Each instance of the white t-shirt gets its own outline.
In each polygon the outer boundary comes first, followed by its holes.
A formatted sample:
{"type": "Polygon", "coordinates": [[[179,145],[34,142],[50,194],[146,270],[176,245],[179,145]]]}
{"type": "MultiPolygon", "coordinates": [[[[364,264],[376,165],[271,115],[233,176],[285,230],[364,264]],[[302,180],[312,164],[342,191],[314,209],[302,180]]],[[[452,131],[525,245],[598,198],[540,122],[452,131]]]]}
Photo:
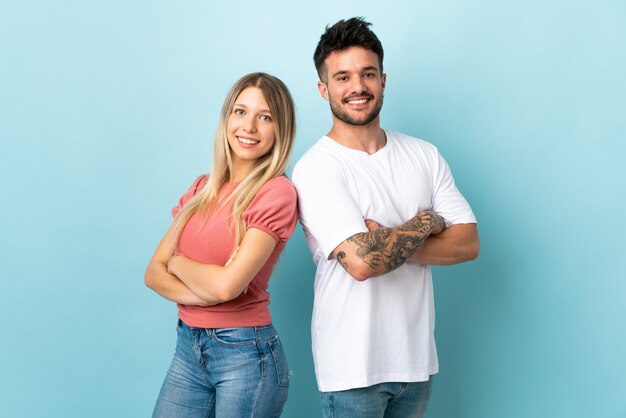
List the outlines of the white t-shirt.
{"type": "Polygon", "coordinates": [[[422,210],[432,209],[445,218],[448,225],[477,222],[470,207],[456,187],[448,166],[435,147],[430,143],[395,132],[386,131],[387,144],[373,155],[342,146],[328,137],[323,137],[303,155],[294,168],[292,178],[298,193],[300,221],[317,267],[312,325],[313,356],[319,390],[325,392],[364,387],[384,382],[412,382],[429,380],[429,376],[438,372],[438,363],[434,338],[434,303],[430,266],[409,262],[389,273],[360,282],[352,278],[336,260],[327,258],[340,243],[356,233],[368,232],[364,219],[371,219],[386,227],[396,227],[406,222],[422,210]]]}

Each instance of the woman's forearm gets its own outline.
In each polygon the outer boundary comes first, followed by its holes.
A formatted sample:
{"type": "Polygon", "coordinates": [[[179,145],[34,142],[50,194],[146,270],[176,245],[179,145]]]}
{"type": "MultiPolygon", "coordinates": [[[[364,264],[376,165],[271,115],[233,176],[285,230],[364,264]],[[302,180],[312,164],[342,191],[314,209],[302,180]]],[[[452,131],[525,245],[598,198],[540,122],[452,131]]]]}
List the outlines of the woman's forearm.
{"type": "Polygon", "coordinates": [[[177,277],[194,293],[204,300],[211,303],[223,303],[231,300],[242,294],[252,280],[269,258],[276,245],[276,239],[268,233],[256,228],[250,228],[245,235],[235,257],[230,259],[225,266],[213,264],[204,264],[179,255],[170,256],[167,266],[169,272],[177,277]]]}
{"type": "Polygon", "coordinates": [[[232,287],[229,277],[228,267],[221,266],[213,264],[204,264],[180,255],[174,255],[168,263],[168,271],[176,277],[194,293],[206,301],[212,304],[223,303],[233,299],[243,292],[243,289],[240,290],[232,287]]]}
{"type": "Polygon", "coordinates": [[[185,305],[208,306],[215,304],[210,301],[205,300],[192,291],[188,286],[177,277],[167,271],[167,267],[164,263],[157,261],[152,261],[145,272],[145,284],[161,296],[174,302],[185,305]]]}

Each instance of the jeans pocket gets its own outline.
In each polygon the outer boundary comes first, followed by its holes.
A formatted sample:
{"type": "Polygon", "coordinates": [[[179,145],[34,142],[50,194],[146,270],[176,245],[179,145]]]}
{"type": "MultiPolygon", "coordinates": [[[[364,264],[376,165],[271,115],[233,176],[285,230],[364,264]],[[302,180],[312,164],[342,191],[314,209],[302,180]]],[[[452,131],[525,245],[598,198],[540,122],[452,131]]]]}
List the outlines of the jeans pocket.
{"type": "Polygon", "coordinates": [[[268,343],[272,356],[276,370],[277,382],[279,386],[288,387],[289,385],[289,373],[287,361],[283,348],[278,335],[277,335],[268,341],[268,343]]]}
{"type": "Polygon", "coordinates": [[[256,333],[254,327],[242,327],[238,328],[224,328],[214,329],[213,332],[216,342],[226,346],[250,346],[256,344],[256,333]]]}

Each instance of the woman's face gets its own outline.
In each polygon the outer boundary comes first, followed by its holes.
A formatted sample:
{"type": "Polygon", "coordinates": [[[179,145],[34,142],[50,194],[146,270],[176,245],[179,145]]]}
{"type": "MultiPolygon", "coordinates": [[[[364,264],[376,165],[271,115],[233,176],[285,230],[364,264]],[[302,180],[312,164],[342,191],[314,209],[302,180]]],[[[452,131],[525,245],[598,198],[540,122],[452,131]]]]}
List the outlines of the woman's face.
{"type": "Polygon", "coordinates": [[[262,90],[256,87],[248,87],[241,92],[237,98],[227,122],[227,137],[231,150],[231,156],[235,170],[250,170],[254,167],[256,160],[270,152],[275,142],[275,133],[274,122],[262,90]]]}

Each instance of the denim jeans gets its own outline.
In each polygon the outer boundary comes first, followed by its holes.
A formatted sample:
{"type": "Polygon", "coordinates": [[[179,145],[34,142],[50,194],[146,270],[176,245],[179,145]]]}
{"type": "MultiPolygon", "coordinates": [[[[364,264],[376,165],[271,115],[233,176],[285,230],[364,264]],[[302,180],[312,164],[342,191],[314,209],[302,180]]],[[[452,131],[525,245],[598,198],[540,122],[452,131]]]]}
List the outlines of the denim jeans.
{"type": "Polygon", "coordinates": [[[273,326],[210,329],[189,327],[180,320],[177,329],[178,336],[175,354],[157,400],[152,418],[215,417],[220,418],[279,417],[287,397],[289,381],[288,368],[281,342],[273,326]]]}
{"type": "Polygon", "coordinates": [[[400,383],[392,382],[382,383],[367,387],[333,392],[321,392],[322,417],[328,418],[423,418],[431,392],[433,376],[429,381],[423,382],[400,383]]]}

